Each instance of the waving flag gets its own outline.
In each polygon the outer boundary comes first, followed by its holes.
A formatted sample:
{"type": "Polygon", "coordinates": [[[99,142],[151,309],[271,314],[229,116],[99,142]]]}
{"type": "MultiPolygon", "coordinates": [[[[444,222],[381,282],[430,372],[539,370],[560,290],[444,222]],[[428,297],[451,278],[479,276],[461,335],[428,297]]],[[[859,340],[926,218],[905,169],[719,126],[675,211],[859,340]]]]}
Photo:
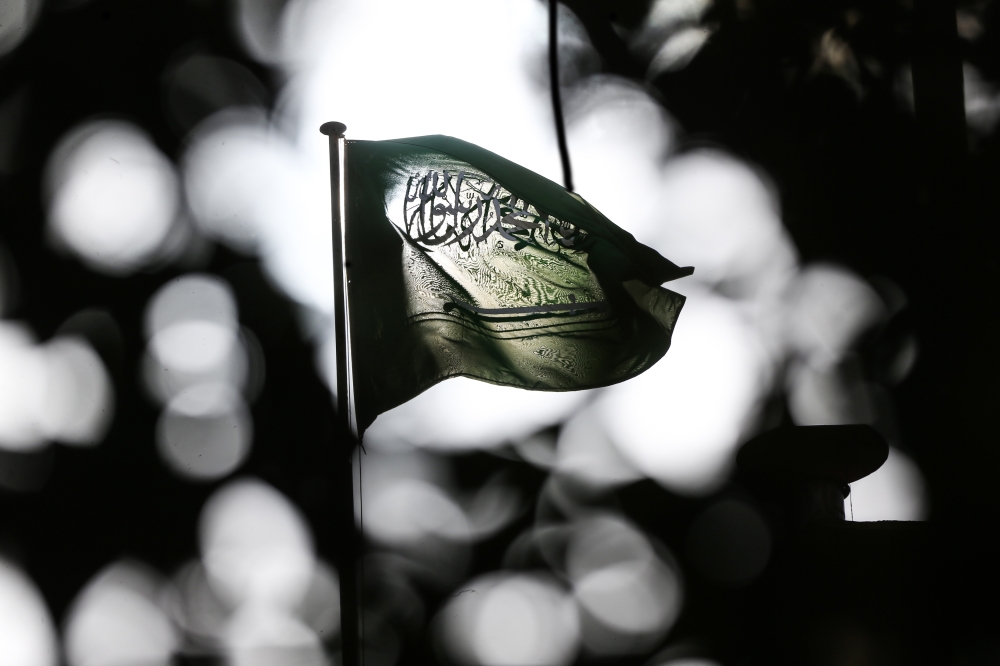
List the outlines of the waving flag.
{"type": "MultiPolygon", "coordinates": [[[[465,376],[496,384],[550,392],[612,385],[641,373],[664,355],[685,298],[658,285],[694,272],[677,266],[634,239],[574,193],[489,151],[451,137],[429,136],[385,141],[346,141],[346,231],[349,266],[348,300],[354,397],[358,431],[362,432],[381,414],[448,377],[465,376]]],[[[500,405],[483,405],[483,409],[505,409],[500,405]]]]}

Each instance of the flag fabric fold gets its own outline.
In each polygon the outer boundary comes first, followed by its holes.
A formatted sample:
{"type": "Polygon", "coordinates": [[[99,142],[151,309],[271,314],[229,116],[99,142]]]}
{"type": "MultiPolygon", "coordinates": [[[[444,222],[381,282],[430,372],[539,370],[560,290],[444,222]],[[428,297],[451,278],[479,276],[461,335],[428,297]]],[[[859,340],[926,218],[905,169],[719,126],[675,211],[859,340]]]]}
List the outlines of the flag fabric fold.
{"type": "MultiPolygon", "coordinates": [[[[385,141],[346,141],[346,222],[349,264],[348,292],[355,413],[360,435],[378,416],[448,377],[465,376],[500,385],[547,391],[576,390],[611,385],[639,374],[665,355],[685,298],[658,285],[692,273],[692,268],[680,268],[618,227],[580,197],[545,178],[475,145],[446,136],[428,136],[385,141]]],[[[504,409],[503,405],[484,405],[483,409],[504,409]]]]}

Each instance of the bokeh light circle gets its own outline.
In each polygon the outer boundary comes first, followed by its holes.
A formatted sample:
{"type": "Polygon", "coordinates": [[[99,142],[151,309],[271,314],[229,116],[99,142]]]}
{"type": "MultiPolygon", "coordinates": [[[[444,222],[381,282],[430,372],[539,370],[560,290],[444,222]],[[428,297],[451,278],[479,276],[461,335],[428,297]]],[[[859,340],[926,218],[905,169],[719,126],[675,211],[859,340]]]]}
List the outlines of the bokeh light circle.
{"type": "Polygon", "coordinates": [[[607,655],[619,655],[643,652],[659,641],[673,625],[683,605],[683,581],[675,564],[663,546],[655,546],[645,534],[621,516],[610,513],[601,513],[573,521],[565,555],[566,574],[573,583],[573,594],[582,611],[583,626],[582,641],[591,653],[607,655]]]}
{"type": "Polygon", "coordinates": [[[179,208],[178,179],[171,163],[143,130],[126,121],[99,120],[85,123],[70,131],[55,148],[46,170],[45,185],[48,202],[49,229],[55,242],[70,249],[92,268],[106,273],[123,274],[132,272],[152,260],[172,229],[179,208]]]}
{"type": "Polygon", "coordinates": [[[656,365],[637,377],[606,390],[595,403],[601,425],[625,459],[637,469],[675,492],[686,494],[702,494],[710,491],[723,481],[740,438],[755,416],[761,391],[770,381],[770,363],[755,338],[755,333],[733,301],[704,292],[692,292],[682,312],[673,337],[672,348],[656,365]]]}
{"type": "Polygon", "coordinates": [[[114,395],[111,381],[100,357],[86,341],[76,336],[59,336],[42,345],[36,345],[28,328],[0,321],[0,448],[12,451],[34,451],[45,447],[50,440],[78,446],[92,446],[102,441],[113,414],[114,395]]]}
{"type": "Polygon", "coordinates": [[[157,444],[160,455],[173,471],[184,477],[196,480],[210,480],[219,478],[232,472],[245,460],[250,450],[253,429],[248,409],[242,397],[226,384],[213,383],[193,385],[173,398],[161,415],[157,427],[157,444]]]}
{"type": "Polygon", "coordinates": [[[0,445],[5,449],[15,451],[31,451],[44,447],[47,443],[37,418],[38,406],[44,402],[46,370],[44,356],[35,348],[33,336],[25,327],[0,321],[0,366],[3,370],[0,374],[0,445]]]}
{"type": "Polygon", "coordinates": [[[38,409],[39,421],[48,437],[70,445],[91,446],[100,442],[110,424],[113,413],[113,386],[100,357],[84,340],[74,337],[57,337],[42,348],[46,367],[46,399],[38,409]]]}
{"type": "Polygon", "coordinates": [[[43,5],[42,0],[5,0],[0,6],[0,57],[16,49],[31,32],[43,5]]]}
{"type": "Polygon", "coordinates": [[[69,611],[66,623],[65,640],[66,653],[69,666],[103,666],[113,664],[147,664],[151,666],[167,666],[178,648],[180,639],[166,611],[160,606],[162,582],[157,574],[145,566],[134,562],[120,561],[112,563],[96,574],[75,599],[69,611]]]}
{"type": "Polygon", "coordinates": [[[301,603],[313,578],[315,559],[310,533],[303,519],[293,504],[273,487],[255,479],[242,479],[228,484],[212,495],[204,507],[200,520],[199,530],[202,558],[211,585],[223,599],[234,605],[257,603],[289,609],[301,603]]]}
{"type": "Polygon", "coordinates": [[[35,585],[19,570],[5,560],[0,559],[0,662],[7,666],[55,666],[58,660],[58,650],[55,631],[46,605],[35,585]]]}
{"type": "Polygon", "coordinates": [[[515,574],[501,573],[488,575],[465,584],[457,591],[457,595],[442,611],[439,617],[445,649],[461,663],[489,666],[554,666],[570,663],[577,653],[579,638],[579,622],[573,602],[564,589],[552,578],[543,574],[515,574]]]}

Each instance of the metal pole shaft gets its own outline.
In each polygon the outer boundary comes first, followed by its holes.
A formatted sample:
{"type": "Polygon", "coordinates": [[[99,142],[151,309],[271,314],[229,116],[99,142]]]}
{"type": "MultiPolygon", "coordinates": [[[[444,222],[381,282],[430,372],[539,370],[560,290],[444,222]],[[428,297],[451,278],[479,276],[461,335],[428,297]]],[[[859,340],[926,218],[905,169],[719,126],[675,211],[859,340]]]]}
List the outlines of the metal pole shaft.
{"type": "Polygon", "coordinates": [[[343,171],[346,127],[343,123],[331,122],[323,125],[319,130],[330,138],[330,160],[333,252],[334,320],[336,348],[337,415],[338,425],[337,431],[343,449],[337,457],[336,486],[338,522],[341,527],[341,553],[339,565],[340,582],[342,666],[360,666],[359,598],[359,582],[357,573],[360,539],[356,525],[354,509],[354,478],[352,462],[354,443],[350,421],[350,377],[348,369],[348,347],[346,291],[344,180],[343,171]]]}

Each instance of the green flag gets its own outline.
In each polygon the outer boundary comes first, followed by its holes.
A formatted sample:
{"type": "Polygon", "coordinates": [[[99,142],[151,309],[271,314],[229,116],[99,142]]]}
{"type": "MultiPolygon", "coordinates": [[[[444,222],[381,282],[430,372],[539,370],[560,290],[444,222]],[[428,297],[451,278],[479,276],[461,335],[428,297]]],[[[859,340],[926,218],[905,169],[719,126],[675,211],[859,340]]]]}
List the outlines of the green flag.
{"type": "MultiPolygon", "coordinates": [[[[610,385],[640,374],[663,356],[685,298],[658,285],[694,272],[677,266],[618,227],[576,194],[489,151],[448,136],[428,136],[385,141],[346,141],[346,222],[349,264],[350,333],[356,420],[361,434],[378,415],[409,400],[444,378],[464,376],[500,385],[547,391],[576,390],[610,385]]],[[[482,409],[505,409],[503,404],[489,404],[482,409]]]]}

